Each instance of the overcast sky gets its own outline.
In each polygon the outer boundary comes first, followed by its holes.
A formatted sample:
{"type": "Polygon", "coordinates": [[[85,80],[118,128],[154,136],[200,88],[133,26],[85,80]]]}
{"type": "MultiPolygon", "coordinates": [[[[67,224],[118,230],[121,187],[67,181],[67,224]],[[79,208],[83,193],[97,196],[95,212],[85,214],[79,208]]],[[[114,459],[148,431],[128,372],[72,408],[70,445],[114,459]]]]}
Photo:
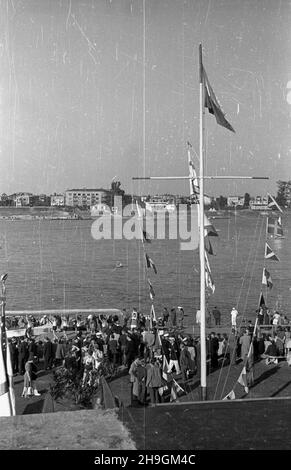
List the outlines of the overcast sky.
{"type": "MultiPolygon", "coordinates": [[[[287,0],[11,0],[0,0],[0,6],[0,114],[1,137],[0,146],[0,192],[28,191],[49,193],[75,187],[109,187],[112,178],[117,177],[128,193],[169,192],[188,194],[188,182],[132,183],[131,177],[138,175],[187,175],[186,141],[191,141],[194,151],[199,152],[199,107],[198,52],[199,41],[203,43],[203,63],[214,91],[236,135],[216,124],[215,118],[206,111],[207,173],[221,175],[268,175],[270,182],[207,182],[206,191],[211,195],[244,193],[263,194],[268,190],[275,194],[277,179],[291,179],[291,2],[287,0]]],[[[198,159],[194,154],[194,162],[198,165],[198,159]]]]}

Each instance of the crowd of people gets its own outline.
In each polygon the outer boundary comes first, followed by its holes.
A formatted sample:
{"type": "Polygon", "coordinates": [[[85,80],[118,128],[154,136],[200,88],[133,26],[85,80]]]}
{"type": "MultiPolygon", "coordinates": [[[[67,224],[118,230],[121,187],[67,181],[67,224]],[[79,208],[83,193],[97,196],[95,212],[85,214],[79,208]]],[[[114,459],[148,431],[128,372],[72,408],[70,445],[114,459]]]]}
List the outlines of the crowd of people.
{"type": "MultiPolygon", "coordinates": [[[[100,369],[100,364],[109,363],[111,373],[115,374],[119,369],[128,372],[131,385],[131,403],[144,405],[149,402],[154,404],[167,400],[176,400],[180,392],[190,392],[191,378],[198,372],[200,361],[200,339],[183,333],[184,309],[180,307],[169,309],[165,308],[158,319],[140,314],[135,307],[130,314],[124,309],[122,316],[114,315],[90,315],[85,318],[80,315],[74,318],[56,315],[49,319],[45,314],[39,321],[30,316],[26,320],[26,332],[24,337],[13,337],[9,342],[13,372],[24,376],[23,397],[39,395],[35,381],[36,377],[36,368],[49,371],[60,366],[67,368],[75,368],[82,371],[82,386],[92,382],[92,374],[100,369]],[[52,334],[37,340],[33,335],[33,329],[37,324],[49,326],[52,334]]],[[[263,356],[268,364],[275,362],[282,356],[286,356],[289,365],[291,365],[291,351],[290,328],[277,325],[271,336],[258,330],[253,338],[254,326],[251,321],[239,332],[232,313],[232,326],[235,330],[236,350],[235,359],[248,360],[249,369],[252,370],[253,362],[263,356]],[[248,355],[251,341],[253,345],[253,355],[248,355]]],[[[207,356],[210,372],[219,367],[219,359],[223,359],[222,364],[228,364],[232,359],[229,336],[212,331],[206,338],[207,356]]],[[[212,311],[216,326],[220,326],[220,313],[216,306],[212,311]]],[[[239,314],[235,313],[235,321],[239,314]]]]}

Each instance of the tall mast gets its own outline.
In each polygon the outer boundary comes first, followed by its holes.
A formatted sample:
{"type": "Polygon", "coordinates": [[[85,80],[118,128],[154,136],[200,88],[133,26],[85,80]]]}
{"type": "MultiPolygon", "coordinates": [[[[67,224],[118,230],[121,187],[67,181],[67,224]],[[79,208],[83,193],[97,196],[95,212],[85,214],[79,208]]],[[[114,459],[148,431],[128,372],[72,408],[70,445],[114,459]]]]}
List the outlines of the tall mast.
{"type": "Polygon", "coordinates": [[[200,314],[201,318],[200,329],[200,345],[201,367],[201,396],[202,400],[207,400],[207,392],[206,377],[207,373],[206,366],[206,330],[205,325],[206,321],[205,308],[205,257],[204,234],[204,97],[202,69],[202,46],[200,43],[199,48],[199,83],[200,81],[199,90],[200,101],[199,132],[199,156],[200,160],[199,183],[199,231],[200,241],[199,245],[200,263],[200,314]]]}

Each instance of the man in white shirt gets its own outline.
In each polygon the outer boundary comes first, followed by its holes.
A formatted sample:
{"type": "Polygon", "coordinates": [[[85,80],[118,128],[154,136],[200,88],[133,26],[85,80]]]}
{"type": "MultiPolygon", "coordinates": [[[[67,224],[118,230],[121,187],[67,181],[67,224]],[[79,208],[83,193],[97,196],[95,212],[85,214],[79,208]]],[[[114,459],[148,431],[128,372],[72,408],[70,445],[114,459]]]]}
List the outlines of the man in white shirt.
{"type": "Polygon", "coordinates": [[[237,324],[236,324],[238,313],[237,309],[234,306],[231,311],[231,320],[232,330],[235,334],[237,331],[237,324]]]}

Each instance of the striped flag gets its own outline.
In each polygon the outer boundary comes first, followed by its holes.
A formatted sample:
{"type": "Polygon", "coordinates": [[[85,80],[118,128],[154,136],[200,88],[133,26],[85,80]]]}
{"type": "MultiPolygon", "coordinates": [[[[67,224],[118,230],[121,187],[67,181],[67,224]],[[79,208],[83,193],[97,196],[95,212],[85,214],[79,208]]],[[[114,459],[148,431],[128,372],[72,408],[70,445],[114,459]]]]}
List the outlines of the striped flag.
{"type": "Polygon", "coordinates": [[[279,210],[282,214],[283,213],[282,209],[280,207],[272,196],[268,193],[268,208],[275,210],[279,210]]]}
{"type": "Polygon", "coordinates": [[[273,285],[273,284],[269,271],[265,268],[263,268],[262,284],[266,285],[268,288],[272,289],[273,285]]]}
{"type": "Polygon", "coordinates": [[[267,259],[276,261],[280,261],[279,259],[268,244],[269,243],[265,243],[265,259],[267,259]]]}
{"type": "Polygon", "coordinates": [[[156,274],[157,274],[157,270],[155,265],[153,261],[147,254],[146,252],[145,254],[146,261],[147,265],[147,268],[153,268],[153,269],[155,273],[156,274]]]}
{"type": "Polygon", "coordinates": [[[154,291],[151,283],[149,279],[148,281],[149,287],[149,292],[151,300],[154,300],[155,294],[155,292],[154,291]]]}

